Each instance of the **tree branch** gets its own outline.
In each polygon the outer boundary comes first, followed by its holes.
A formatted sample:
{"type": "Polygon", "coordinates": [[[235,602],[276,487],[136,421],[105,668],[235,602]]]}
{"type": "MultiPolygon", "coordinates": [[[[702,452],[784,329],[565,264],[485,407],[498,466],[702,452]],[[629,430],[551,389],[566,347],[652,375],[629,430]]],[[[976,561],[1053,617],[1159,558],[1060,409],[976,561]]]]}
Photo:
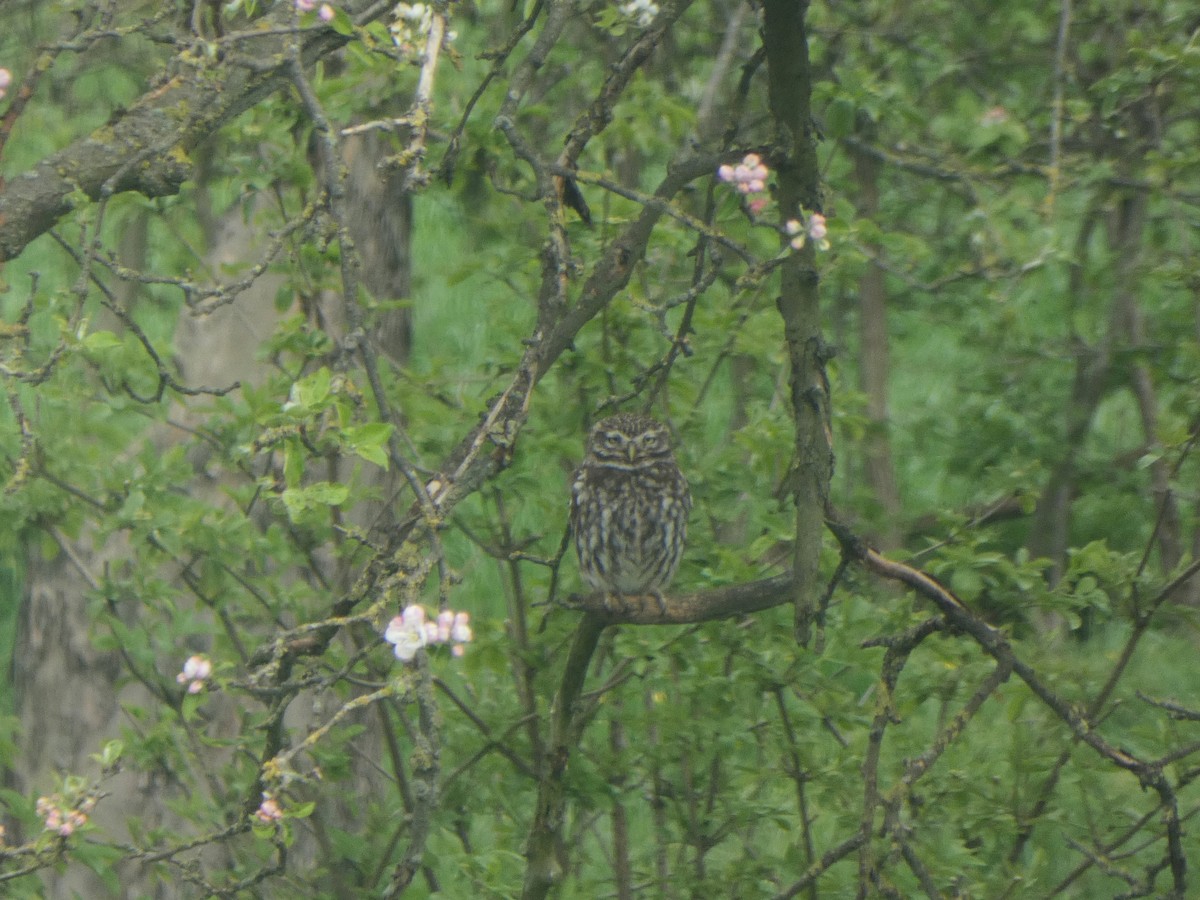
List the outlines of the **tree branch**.
{"type": "Polygon", "coordinates": [[[720,587],[677,596],[659,598],[652,595],[622,598],[615,601],[600,593],[572,598],[571,604],[597,617],[607,624],[686,624],[720,619],[762,611],[791,601],[798,586],[791,572],[765,579],[720,587]]]}
{"type": "MultiPolygon", "coordinates": [[[[231,51],[214,63],[194,64],[181,55],[174,57],[176,69],[117,118],[38,163],[34,168],[12,179],[0,197],[0,263],[16,258],[31,241],[47,231],[77,206],[80,192],[94,201],[123,191],[135,191],[152,198],[176,194],[195,168],[188,154],[224,125],[291,81],[287,46],[294,33],[289,27],[295,14],[292,4],[278,4],[266,18],[273,27],[241,51],[231,51]]],[[[351,39],[325,27],[301,33],[301,57],[306,65],[346,44],[351,39]]],[[[360,0],[346,4],[357,22],[366,22],[381,15],[392,3],[360,0]]]]}

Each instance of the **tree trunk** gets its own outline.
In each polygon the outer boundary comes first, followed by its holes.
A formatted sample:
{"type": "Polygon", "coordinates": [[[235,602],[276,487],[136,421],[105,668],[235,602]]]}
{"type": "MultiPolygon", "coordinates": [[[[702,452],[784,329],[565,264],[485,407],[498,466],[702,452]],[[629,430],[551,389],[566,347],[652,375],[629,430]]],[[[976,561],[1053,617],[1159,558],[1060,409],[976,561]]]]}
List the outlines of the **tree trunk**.
{"type": "MultiPolygon", "coordinates": [[[[882,550],[898,547],[901,542],[900,514],[901,506],[890,445],[890,428],[887,393],[889,370],[889,353],[885,286],[883,269],[871,259],[860,279],[858,293],[860,328],[859,353],[859,386],[865,396],[868,427],[862,446],[865,482],[879,505],[881,519],[873,529],[872,540],[882,550]]],[[[878,173],[880,165],[877,157],[852,149],[856,181],[859,191],[859,214],[869,218],[878,215],[879,205],[878,173]]]]}

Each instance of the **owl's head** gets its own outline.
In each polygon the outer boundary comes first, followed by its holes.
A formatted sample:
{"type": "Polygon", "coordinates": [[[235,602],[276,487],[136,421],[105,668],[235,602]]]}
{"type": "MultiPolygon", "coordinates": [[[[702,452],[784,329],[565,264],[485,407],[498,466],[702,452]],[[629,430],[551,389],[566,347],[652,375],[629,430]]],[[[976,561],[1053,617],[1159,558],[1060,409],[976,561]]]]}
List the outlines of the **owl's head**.
{"type": "Polygon", "coordinates": [[[670,435],[666,426],[651,417],[630,413],[621,413],[604,419],[595,424],[590,434],[588,445],[589,457],[598,462],[620,468],[635,468],[639,466],[671,459],[670,435]]]}

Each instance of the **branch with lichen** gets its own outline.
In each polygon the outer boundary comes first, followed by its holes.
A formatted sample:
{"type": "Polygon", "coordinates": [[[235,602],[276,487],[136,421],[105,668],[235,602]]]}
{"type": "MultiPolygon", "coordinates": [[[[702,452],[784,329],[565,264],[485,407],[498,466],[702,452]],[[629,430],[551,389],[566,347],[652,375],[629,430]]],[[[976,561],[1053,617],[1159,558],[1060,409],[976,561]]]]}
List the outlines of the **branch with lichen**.
{"type": "MultiPolygon", "coordinates": [[[[247,51],[233,45],[223,58],[177,56],[177,70],[164,74],[163,82],[143,95],[115,120],[38,163],[32,169],[11,179],[0,193],[0,263],[15,258],[35,238],[44,233],[74,209],[81,195],[94,200],[129,190],[151,197],[173,196],[195,172],[190,153],[226,123],[292,82],[287,47],[297,32],[290,22],[294,12],[289,4],[276,4],[266,19],[277,27],[273,34],[253,43],[247,51]]],[[[345,45],[351,38],[324,27],[299,33],[300,55],[306,66],[345,45]]],[[[345,11],[361,23],[381,16],[392,4],[375,0],[352,0],[345,11]]]]}

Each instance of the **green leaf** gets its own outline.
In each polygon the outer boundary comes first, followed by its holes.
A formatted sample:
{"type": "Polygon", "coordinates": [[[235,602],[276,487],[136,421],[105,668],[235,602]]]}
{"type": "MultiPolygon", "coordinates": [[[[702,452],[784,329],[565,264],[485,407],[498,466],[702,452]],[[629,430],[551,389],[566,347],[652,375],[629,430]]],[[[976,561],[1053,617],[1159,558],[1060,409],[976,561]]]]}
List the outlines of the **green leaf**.
{"type": "Polygon", "coordinates": [[[330,393],[332,378],[330,371],[327,367],[322,367],[294,383],[290,392],[288,401],[284,405],[284,411],[298,413],[306,413],[324,404],[330,393]]]}
{"type": "Polygon", "coordinates": [[[296,804],[287,808],[287,813],[290,818],[306,818],[310,816],[315,809],[316,803],[311,801],[296,804]]]}
{"type": "Polygon", "coordinates": [[[301,484],[305,469],[306,454],[296,441],[290,439],[284,446],[284,462],[283,469],[285,485],[289,488],[294,488],[301,484]]]}
{"type": "Polygon", "coordinates": [[[95,331],[86,335],[81,342],[81,347],[87,352],[97,352],[115,349],[122,346],[122,339],[111,331],[95,331]]]}
{"type": "Polygon", "coordinates": [[[347,427],[343,432],[343,439],[348,447],[360,457],[384,469],[388,468],[388,458],[387,445],[394,427],[387,423],[369,423],[364,425],[347,427]]]}
{"type": "Polygon", "coordinates": [[[304,487],[286,488],[280,496],[291,519],[296,520],[303,518],[304,514],[316,509],[338,506],[345,502],[349,495],[349,486],[330,482],[318,482],[304,487]]]}
{"type": "Polygon", "coordinates": [[[120,759],[124,751],[124,745],[122,741],[118,740],[112,740],[105,743],[100,753],[93,756],[103,769],[111,769],[120,759]]]}
{"type": "Polygon", "coordinates": [[[825,130],[828,137],[835,139],[843,138],[853,132],[856,111],[854,104],[849,98],[842,96],[834,99],[827,108],[825,114],[825,130]]]}
{"type": "Polygon", "coordinates": [[[334,6],[335,12],[333,19],[328,24],[336,33],[349,37],[354,35],[354,26],[353,22],[345,11],[334,6]]]}

